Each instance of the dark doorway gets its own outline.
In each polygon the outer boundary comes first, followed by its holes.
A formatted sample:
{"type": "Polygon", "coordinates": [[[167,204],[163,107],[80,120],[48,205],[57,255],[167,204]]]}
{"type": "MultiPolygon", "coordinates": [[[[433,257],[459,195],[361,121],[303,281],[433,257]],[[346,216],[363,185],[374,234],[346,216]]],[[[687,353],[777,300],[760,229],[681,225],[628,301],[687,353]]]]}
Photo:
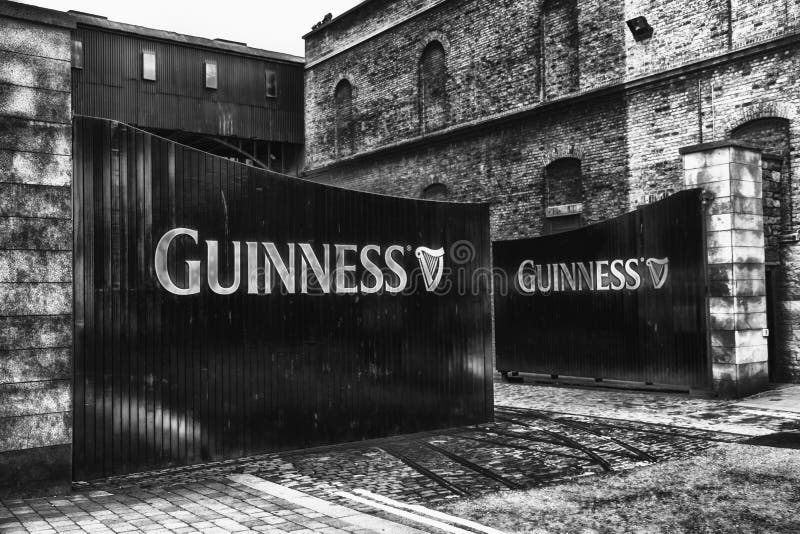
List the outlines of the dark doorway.
{"type": "Polygon", "coordinates": [[[776,334],[774,308],[776,300],[775,298],[776,278],[778,272],[776,266],[767,266],[766,271],[766,324],[769,331],[768,342],[768,374],[770,382],[775,382],[777,365],[775,346],[775,332],[776,334]]]}

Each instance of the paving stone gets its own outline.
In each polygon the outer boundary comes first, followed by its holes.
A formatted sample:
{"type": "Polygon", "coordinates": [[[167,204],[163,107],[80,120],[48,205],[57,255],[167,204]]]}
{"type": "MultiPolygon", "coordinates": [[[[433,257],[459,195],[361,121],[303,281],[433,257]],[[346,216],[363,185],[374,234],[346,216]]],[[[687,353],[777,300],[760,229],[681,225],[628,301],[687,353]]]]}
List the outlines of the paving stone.
{"type": "Polygon", "coordinates": [[[735,442],[798,424],[800,415],[749,405],[652,392],[605,391],[497,382],[497,421],[489,424],[325,448],[269,454],[240,461],[114,478],[81,485],[72,496],[50,499],[13,499],[0,501],[0,531],[149,532],[357,532],[364,529],[324,513],[338,506],[407,525],[413,525],[369,506],[346,499],[338,493],[362,488],[404,502],[434,506],[462,497],[404,462],[410,459],[451,483],[476,495],[505,489],[508,484],[531,488],[600,474],[607,470],[622,471],[653,463],[695,455],[719,442],[735,442]],[[228,479],[233,472],[250,474],[330,503],[328,508],[310,509],[228,479]],[[470,467],[470,462],[492,471],[494,478],[470,467]]]}

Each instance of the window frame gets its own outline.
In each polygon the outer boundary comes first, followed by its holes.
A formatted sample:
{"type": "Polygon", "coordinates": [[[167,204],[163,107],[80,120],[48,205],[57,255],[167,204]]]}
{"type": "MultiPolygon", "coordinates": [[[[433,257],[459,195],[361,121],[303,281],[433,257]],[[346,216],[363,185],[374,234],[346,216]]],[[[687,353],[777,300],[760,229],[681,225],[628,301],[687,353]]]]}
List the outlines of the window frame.
{"type": "Polygon", "coordinates": [[[157,81],[157,59],[156,52],[152,50],[142,50],[142,80],[147,81],[157,81]],[[148,72],[147,58],[152,56],[152,78],[147,76],[148,72]]]}
{"type": "Polygon", "coordinates": [[[449,194],[449,189],[446,184],[439,182],[432,182],[423,188],[420,194],[420,198],[424,200],[440,201],[448,198],[449,194]]]}
{"type": "Polygon", "coordinates": [[[419,57],[417,66],[418,74],[418,110],[421,130],[425,133],[443,128],[448,124],[449,106],[449,95],[447,90],[448,70],[448,49],[441,39],[431,39],[424,47],[419,57]],[[437,49],[442,53],[440,70],[429,70],[425,67],[434,66],[434,62],[428,63],[437,49]],[[431,113],[440,107],[438,114],[431,113]]]}
{"type": "Polygon", "coordinates": [[[82,40],[77,39],[73,39],[71,45],[71,67],[75,69],[83,70],[84,66],[84,44],[82,40]]]}
{"type": "Polygon", "coordinates": [[[272,68],[265,68],[265,97],[269,99],[274,99],[278,97],[278,80],[277,73],[276,69],[272,68]],[[270,76],[272,76],[272,83],[270,83],[270,76]],[[269,89],[272,88],[272,91],[269,89]]]}
{"type": "Polygon", "coordinates": [[[333,97],[334,107],[334,128],[335,148],[334,152],[338,158],[350,155],[355,152],[355,123],[353,115],[354,113],[354,88],[352,82],[346,78],[341,78],[335,85],[333,97]],[[340,91],[347,91],[346,100],[340,91]],[[342,112],[346,112],[346,117],[343,118],[342,112]]]}
{"type": "Polygon", "coordinates": [[[217,60],[210,60],[206,59],[208,60],[204,60],[204,88],[212,90],[218,90],[219,86],[219,68],[217,60]],[[209,68],[213,65],[213,77],[210,77],[209,72],[209,68]],[[210,85],[210,80],[213,80],[213,85],[214,86],[210,85]]]}

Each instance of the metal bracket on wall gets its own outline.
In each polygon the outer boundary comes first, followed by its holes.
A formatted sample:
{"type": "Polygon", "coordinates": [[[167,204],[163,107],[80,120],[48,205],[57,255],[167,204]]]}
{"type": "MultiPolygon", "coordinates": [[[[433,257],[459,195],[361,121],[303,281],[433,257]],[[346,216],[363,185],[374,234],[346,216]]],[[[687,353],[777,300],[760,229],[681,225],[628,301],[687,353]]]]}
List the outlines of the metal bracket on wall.
{"type": "Polygon", "coordinates": [[[783,244],[786,243],[797,243],[800,239],[800,232],[794,232],[792,233],[783,234],[779,236],[779,243],[783,244]]]}

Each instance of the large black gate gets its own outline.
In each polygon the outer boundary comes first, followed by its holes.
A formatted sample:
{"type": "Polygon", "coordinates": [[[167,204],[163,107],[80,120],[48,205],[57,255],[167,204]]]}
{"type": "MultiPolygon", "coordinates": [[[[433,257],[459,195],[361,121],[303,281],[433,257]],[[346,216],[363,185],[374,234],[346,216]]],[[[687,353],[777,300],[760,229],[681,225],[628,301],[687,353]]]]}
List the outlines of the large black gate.
{"type": "Polygon", "coordinates": [[[504,274],[495,281],[496,350],[498,370],[688,386],[705,386],[710,379],[706,330],[706,273],[704,217],[700,190],[688,190],[612,220],[570,232],[532,239],[497,242],[493,244],[494,266],[504,274]]]}
{"type": "Polygon", "coordinates": [[[415,201],[349,191],[280,176],[217,158],[109,121],[77,117],[74,124],[75,315],[74,462],[76,480],[263,452],[486,421],[492,417],[490,288],[484,286],[468,292],[448,291],[454,244],[469,242],[474,254],[457,262],[465,277],[489,265],[488,206],[415,201]]]}

